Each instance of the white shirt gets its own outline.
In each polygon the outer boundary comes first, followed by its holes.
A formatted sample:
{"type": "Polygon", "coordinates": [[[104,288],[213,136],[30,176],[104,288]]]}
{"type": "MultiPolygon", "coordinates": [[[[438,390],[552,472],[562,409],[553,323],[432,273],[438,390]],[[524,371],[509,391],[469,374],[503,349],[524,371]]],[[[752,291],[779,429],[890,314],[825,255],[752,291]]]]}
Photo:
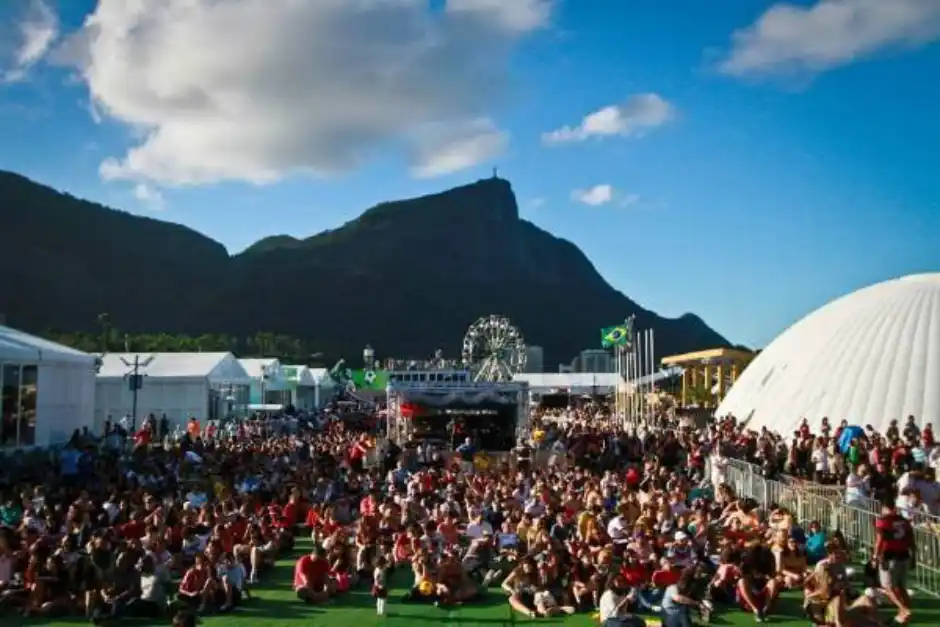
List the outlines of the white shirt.
{"type": "Polygon", "coordinates": [[[120,509],[118,505],[108,500],[102,507],[108,516],[110,524],[113,524],[117,519],[120,513],[120,509]]]}
{"type": "Polygon", "coordinates": [[[601,596],[599,602],[599,619],[601,624],[611,618],[617,618],[622,617],[628,614],[625,607],[618,609],[617,607],[624,597],[608,589],[601,596]]]}
{"type": "Polygon", "coordinates": [[[471,523],[467,526],[465,534],[468,538],[475,539],[481,538],[487,533],[491,535],[493,534],[492,526],[487,521],[482,521],[478,523],[471,523]]]}
{"type": "Polygon", "coordinates": [[[845,497],[846,503],[850,504],[862,501],[868,496],[869,483],[867,478],[861,477],[855,473],[850,473],[846,479],[846,490],[845,497]]]}
{"type": "Polygon", "coordinates": [[[815,466],[815,469],[820,472],[829,472],[829,459],[828,452],[824,449],[820,448],[813,451],[811,458],[815,466]]]}
{"type": "Polygon", "coordinates": [[[622,542],[626,540],[627,520],[622,516],[618,515],[609,521],[607,528],[607,533],[614,542],[622,542]]]}

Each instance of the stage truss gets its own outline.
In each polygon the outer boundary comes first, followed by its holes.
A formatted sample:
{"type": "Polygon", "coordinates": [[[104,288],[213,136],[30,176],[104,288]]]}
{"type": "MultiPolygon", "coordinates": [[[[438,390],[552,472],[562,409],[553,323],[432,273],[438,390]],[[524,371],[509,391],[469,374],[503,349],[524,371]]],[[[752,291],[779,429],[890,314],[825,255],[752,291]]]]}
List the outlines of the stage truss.
{"type": "Polygon", "coordinates": [[[396,382],[390,383],[387,389],[387,437],[400,445],[407,442],[412,432],[412,420],[402,415],[402,403],[413,402],[441,406],[460,401],[480,402],[489,401],[515,405],[516,410],[515,436],[517,440],[521,438],[529,439],[530,425],[528,410],[529,387],[527,382],[452,381],[446,382],[396,382]]]}
{"type": "Polygon", "coordinates": [[[470,325],[463,340],[462,357],[463,363],[471,371],[474,381],[512,381],[514,374],[524,371],[527,355],[526,346],[521,332],[504,316],[492,315],[480,318],[470,325]]]}

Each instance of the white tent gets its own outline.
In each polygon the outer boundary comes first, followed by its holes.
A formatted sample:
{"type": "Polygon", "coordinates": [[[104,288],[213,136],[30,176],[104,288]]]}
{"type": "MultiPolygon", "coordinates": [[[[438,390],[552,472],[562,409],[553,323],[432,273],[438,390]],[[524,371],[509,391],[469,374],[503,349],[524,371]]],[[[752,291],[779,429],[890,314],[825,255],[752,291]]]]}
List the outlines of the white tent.
{"type": "MultiPolygon", "coordinates": [[[[147,363],[139,369],[143,379],[141,388],[137,393],[137,423],[152,414],[158,419],[166,415],[171,427],[184,424],[189,417],[195,417],[201,421],[222,418],[230,411],[248,405],[248,391],[252,379],[232,353],[215,352],[211,353],[160,353],[139,355],[140,363],[147,363]]],[[[132,374],[135,354],[110,353],[104,355],[96,386],[95,425],[99,431],[106,420],[116,421],[132,413],[134,396],[128,376],[132,374]]]]}
{"type": "Polygon", "coordinates": [[[910,414],[922,425],[932,423],[935,430],[940,426],[940,273],[909,276],[876,284],[837,299],[808,315],[781,334],[751,362],[717,409],[717,416],[732,414],[753,430],[764,426],[786,435],[796,430],[804,416],[817,433],[824,416],[835,426],[845,419],[851,425],[870,426],[884,434],[893,419],[902,424],[910,414]]]}
{"type": "Polygon", "coordinates": [[[596,394],[606,394],[614,392],[621,379],[617,373],[518,373],[513,376],[514,381],[526,381],[531,392],[537,394],[545,394],[553,392],[568,393],[573,395],[596,394]]]}
{"type": "Polygon", "coordinates": [[[15,447],[46,446],[67,441],[75,430],[92,426],[94,403],[94,390],[95,356],[4,326],[0,327],[0,448],[15,447]]]}
{"type": "Polygon", "coordinates": [[[316,383],[316,406],[319,408],[324,406],[333,397],[336,385],[333,379],[330,375],[330,370],[326,368],[310,368],[309,370],[312,377],[316,383]]]}
{"type": "Polygon", "coordinates": [[[290,403],[299,410],[311,410],[317,408],[317,382],[308,366],[302,365],[282,365],[281,372],[290,390],[290,403]]]}
{"type": "Polygon", "coordinates": [[[279,360],[275,358],[243,358],[238,360],[241,365],[251,379],[250,398],[251,405],[287,405],[291,403],[291,386],[285,377],[279,360]]]}

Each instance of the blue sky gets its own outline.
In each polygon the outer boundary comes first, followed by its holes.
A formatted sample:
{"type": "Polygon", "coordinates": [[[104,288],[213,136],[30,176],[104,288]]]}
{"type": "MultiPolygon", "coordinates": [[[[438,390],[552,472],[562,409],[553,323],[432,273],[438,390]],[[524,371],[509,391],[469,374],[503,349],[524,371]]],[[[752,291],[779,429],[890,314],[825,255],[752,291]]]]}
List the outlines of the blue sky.
{"type": "Polygon", "coordinates": [[[918,0],[827,0],[786,4],[751,0],[674,0],[669,6],[644,0],[402,0],[352,3],[328,0],[290,5],[273,0],[128,2],[120,0],[28,0],[0,4],[0,165],[76,195],[129,211],[187,224],[238,251],[265,235],[287,233],[301,238],[338,225],[378,202],[440,190],[488,175],[494,165],[514,185],[524,217],[580,246],[610,283],[646,307],[671,317],[692,310],[734,342],[763,346],[793,321],[840,294],[895,275],[940,270],[940,113],[940,4],[918,0]]]}

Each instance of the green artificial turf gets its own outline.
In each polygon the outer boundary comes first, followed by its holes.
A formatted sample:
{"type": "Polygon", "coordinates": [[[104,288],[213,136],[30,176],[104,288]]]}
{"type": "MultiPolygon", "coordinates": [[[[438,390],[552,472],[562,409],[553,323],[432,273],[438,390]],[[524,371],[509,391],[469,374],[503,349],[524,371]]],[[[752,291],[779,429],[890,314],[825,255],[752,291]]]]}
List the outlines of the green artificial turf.
{"type": "MultiPolygon", "coordinates": [[[[449,627],[496,627],[527,623],[573,627],[598,626],[587,614],[555,619],[527,619],[511,612],[504,596],[498,588],[491,589],[482,602],[452,610],[445,610],[426,605],[404,604],[399,601],[410,582],[410,573],[394,577],[392,582],[396,587],[390,594],[385,617],[376,616],[375,603],[367,589],[354,590],[324,607],[308,607],[297,600],[292,590],[293,560],[283,560],[272,570],[265,573],[261,585],[253,589],[254,598],[230,614],[201,618],[202,627],[429,627],[434,623],[449,627]]],[[[811,624],[803,617],[798,597],[788,594],[781,599],[775,614],[769,618],[768,623],[789,627],[805,627],[811,624]]],[[[937,625],[940,618],[940,601],[920,595],[915,598],[915,613],[911,624],[937,625]]],[[[4,614],[0,619],[1,627],[23,627],[27,625],[41,625],[51,627],[71,627],[85,622],[77,618],[52,620],[39,618],[25,620],[4,614]]],[[[711,619],[714,626],[751,627],[755,624],[752,616],[740,611],[720,608],[711,619]]],[[[118,624],[133,627],[150,627],[146,621],[126,618],[118,624]]],[[[309,541],[298,542],[298,550],[308,549],[309,541]]],[[[884,610],[884,618],[889,622],[894,611],[884,610]]]]}

